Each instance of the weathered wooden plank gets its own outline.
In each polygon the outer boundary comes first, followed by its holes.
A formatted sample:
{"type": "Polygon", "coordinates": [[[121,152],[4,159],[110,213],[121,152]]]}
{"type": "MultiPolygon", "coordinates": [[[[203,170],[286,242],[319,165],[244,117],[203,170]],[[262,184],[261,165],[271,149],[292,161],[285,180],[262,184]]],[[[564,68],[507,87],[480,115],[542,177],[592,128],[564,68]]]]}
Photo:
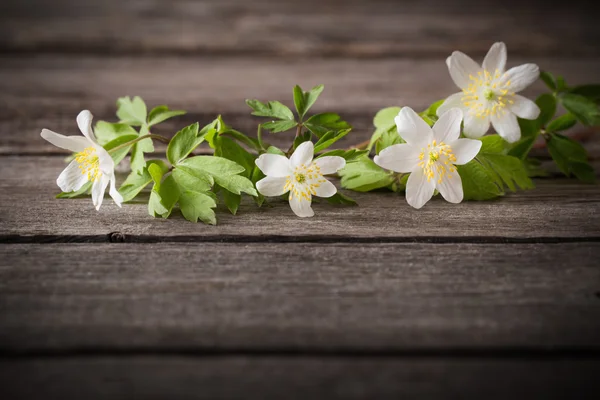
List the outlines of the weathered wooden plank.
{"type": "Polygon", "coordinates": [[[486,359],[462,360],[438,358],[432,359],[321,358],[308,357],[296,358],[267,357],[263,358],[233,357],[224,358],[154,357],[102,358],[91,359],[81,358],[20,360],[0,363],[0,393],[10,400],[32,399],[43,393],[45,399],[157,399],[166,398],[189,399],[245,399],[250,398],[273,399],[460,399],[471,398],[500,399],[528,397],[550,399],[593,399],[599,388],[597,373],[600,363],[596,360],[502,360],[486,359]]]}
{"type": "Polygon", "coordinates": [[[75,0],[56,1],[30,0],[26,2],[9,2],[0,6],[0,50],[22,52],[58,51],[78,53],[87,52],[130,54],[134,53],[167,52],[183,54],[270,54],[294,56],[317,56],[386,57],[441,54],[458,47],[482,55],[493,41],[502,40],[507,42],[513,52],[524,54],[599,55],[597,43],[600,38],[596,25],[594,8],[590,2],[579,0],[549,5],[543,1],[498,1],[485,3],[469,0],[446,2],[439,0],[412,2],[341,0],[330,1],[308,0],[301,2],[289,0],[275,2],[263,0],[249,2],[241,0],[191,2],[185,0],[171,1],[167,4],[159,1],[129,2],[98,0],[79,2],[75,0]]]}
{"type": "Polygon", "coordinates": [[[469,238],[490,241],[517,239],[530,240],[537,238],[598,238],[600,234],[600,187],[565,179],[537,181],[537,189],[506,196],[498,201],[470,202],[454,205],[437,198],[420,210],[416,210],[407,205],[403,195],[388,192],[374,193],[348,193],[359,202],[359,207],[336,207],[323,202],[313,205],[317,216],[306,219],[295,218],[287,203],[277,198],[270,200],[269,205],[259,208],[248,198],[241,206],[236,217],[222,208],[218,210],[219,226],[188,223],[177,211],[169,220],[155,219],[149,216],[145,204],[128,204],[119,210],[108,198],[99,213],[95,211],[89,198],[66,200],[58,200],[53,197],[59,191],[54,182],[65,165],[60,157],[0,157],[0,203],[0,234],[5,241],[76,240],[107,241],[113,232],[119,232],[118,238],[125,234],[125,240],[162,241],[262,240],[268,238],[279,240],[345,240],[350,236],[357,240],[372,240],[376,238],[390,240],[465,240],[469,238]]]}
{"type": "MultiPolygon", "coordinates": [[[[307,88],[324,82],[326,89],[314,108],[315,112],[330,111],[338,112],[355,127],[355,131],[337,144],[342,147],[368,139],[372,132],[372,118],[380,108],[395,105],[408,105],[421,110],[431,103],[456,91],[442,57],[432,60],[389,59],[385,60],[322,60],[313,63],[303,59],[293,62],[273,58],[161,57],[122,58],[46,56],[3,58],[0,66],[0,103],[0,154],[60,152],[39,138],[42,127],[68,134],[78,134],[74,119],[83,108],[89,108],[98,119],[115,120],[116,98],[126,95],[142,95],[150,105],[167,104],[173,108],[189,110],[190,114],[167,122],[156,129],[156,133],[170,135],[192,122],[208,123],[221,113],[227,122],[243,132],[253,135],[262,118],[252,117],[244,101],[247,97],[264,100],[280,100],[293,108],[291,88],[297,83],[307,88]]],[[[509,57],[510,66],[530,61],[564,76],[569,83],[576,84],[600,81],[600,58],[564,60],[534,57],[526,58],[509,57]]],[[[278,146],[289,147],[289,134],[270,135],[268,139],[278,146]]],[[[545,89],[540,82],[525,93],[533,97],[545,89]]]]}
{"type": "Polygon", "coordinates": [[[600,270],[597,265],[600,243],[524,244],[346,244],[290,243],[178,244],[92,244],[0,245],[0,351],[5,353],[78,351],[207,352],[253,351],[278,352],[308,351],[341,352],[348,351],[396,352],[475,351],[531,350],[549,352],[573,349],[600,349],[600,270]]]}

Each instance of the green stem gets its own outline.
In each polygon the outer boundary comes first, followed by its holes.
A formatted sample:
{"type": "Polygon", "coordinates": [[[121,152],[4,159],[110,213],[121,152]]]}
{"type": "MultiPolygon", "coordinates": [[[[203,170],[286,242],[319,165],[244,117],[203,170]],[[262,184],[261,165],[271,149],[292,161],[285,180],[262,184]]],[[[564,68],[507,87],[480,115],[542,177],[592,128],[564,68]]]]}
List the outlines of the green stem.
{"type": "Polygon", "coordinates": [[[159,135],[153,134],[149,134],[141,136],[133,140],[120,145],[108,150],[109,153],[117,151],[132,145],[140,141],[148,138],[155,139],[161,141],[165,143],[169,143],[169,139],[159,135]]]}
{"type": "Polygon", "coordinates": [[[262,137],[262,124],[259,124],[257,130],[257,138],[259,146],[261,151],[266,151],[262,137]]]}

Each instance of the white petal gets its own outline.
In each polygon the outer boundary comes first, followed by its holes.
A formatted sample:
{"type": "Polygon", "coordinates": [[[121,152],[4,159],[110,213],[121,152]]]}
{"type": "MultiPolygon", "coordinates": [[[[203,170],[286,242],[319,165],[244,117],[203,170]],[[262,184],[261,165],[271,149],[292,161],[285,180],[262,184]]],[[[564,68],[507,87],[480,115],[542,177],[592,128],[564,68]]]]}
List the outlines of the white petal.
{"type": "Polygon", "coordinates": [[[258,158],[255,162],[258,167],[265,175],[273,177],[285,177],[292,174],[293,170],[290,166],[290,161],[285,157],[280,155],[265,153],[258,157],[258,158]]]}
{"type": "Polygon", "coordinates": [[[419,157],[420,153],[419,149],[408,144],[397,144],[388,147],[381,151],[378,155],[374,157],[374,162],[382,168],[403,173],[410,172],[417,166],[420,161],[419,157]]]}
{"type": "Polygon", "coordinates": [[[443,114],[442,114],[432,128],[434,139],[440,142],[445,142],[446,144],[457,140],[460,135],[462,118],[463,118],[463,113],[461,109],[457,108],[452,108],[443,114]]]}
{"type": "Polygon", "coordinates": [[[490,118],[486,116],[478,117],[469,113],[465,113],[464,118],[464,133],[466,137],[473,138],[478,138],[484,135],[489,130],[490,122],[490,118]]]}
{"type": "Polygon", "coordinates": [[[307,141],[300,144],[296,149],[290,158],[290,164],[292,168],[294,168],[303,164],[307,166],[311,163],[313,158],[314,152],[314,146],[311,141],[307,141]]]}
{"type": "Polygon", "coordinates": [[[111,176],[114,172],[114,161],[110,155],[103,147],[99,145],[95,145],[96,152],[99,159],[99,168],[102,173],[108,175],[106,176],[111,176]]]}
{"type": "Polygon", "coordinates": [[[445,175],[441,182],[437,182],[436,186],[441,195],[445,198],[444,199],[451,203],[460,203],[463,199],[463,192],[462,181],[458,172],[454,172],[449,175],[445,175]]]}
{"type": "Polygon", "coordinates": [[[500,115],[492,115],[491,120],[493,126],[497,133],[502,137],[509,143],[513,143],[519,140],[521,136],[520,128],[518,124],[516,116],[510,112],[505,112],[500,115]]]}
{"type": "Polygon", "coordinates": [[[315,188],[316,196],[324,198],[327,198],[332,196],[337,192],[337,188],[334,184],[327,180],[324,181],[326,182],[321,183],[320,186],[315,188]]]}
{"type": "Polygon", "coordinates": [[[286,182],[286,177],[276,177],[268,176],[256,182],[256,188],[262,195],[267,196],[279,196],[287,192],[289,190],[284,189],[286,182]]]}
{"type": "Polygon", "coordinates": [[[515,102],[510,105],[510,110],[520,118],[532,120],[537,119],[540,113],[540,109],[536,103],[520,95],[514,95],[511,99],[515,102]]]}
{"type": "Polygon", "coordinates": [[[452,95],[447,98],[437,109],[436,113],[438,117],[450,109],[455,107],[463,109],[465,108],[462,99],[464,96],[463,92],[459,92],[452,95]]]}
{"type": "Polygon", "coordinates": [[[68,150],[74,152],[81,152],[92,144],[84,137],[80,136],[65,136],[54,132],[47,129],[43,129],[41,133],[41,137],[57,147],[68,150]]]}
{"type": "Polygon", "coordinates": [[[433,195],[435,188],[435,183],[434,179],[428,180],[424,173],[422,168],[416,168],[409,176],[406,187],[406,199],[409,205],[417,209],[419,209],[429,201],[433,195]]]}
{"type": "Polygon", "coordinates": [[[324,156],[326,157],[321,157],[315,160],[314,163],[316,165],[320,168],[322,175],[333,174],[339,170],[345,167],[346,161],[344,158],[336,156],[324,156]]]}
{"type": "Polygon", "coordinates": [[[93,183],[92,188],[92,201],[97,211],[100,207],[103,201],[104,194],[107,187],[109,183],[110,178],[103,174],[100,178],[93,183]]]}
{"type": "Polygon", "coordinates": [[[81,169],[79,167],[79,163],[74,159],[62,172],[57,179],[57,184],[63,192],[70,192],[79,190],[88,180],[87,175],[82,173],[81,169]]]}
{"type": "Polygon", "coordinates": [[[116,205],[117,204],[120,208],[123,201],[123,198],[116,188],[116,181],[114,171],[112,172],[110,179],[110,187],[109,194],[112,198],[116,205]]]}
{"type": "Polygon", "coordinates": [[[482,142],[480,140],[466,139],[459,139],[450,145],[453,153],[457,160],[452,164],[459,165],[463,165],[471,161],[479,152],[482,146],[482,142]]]}
{"type": "Polygon", "coordinates": [[[473,59],[461,52],[455,50],[450,58],[449,71],[454,83],[461,89],[467,88],[471,81],[470,76],[476,77],[481,68],[473,59]]]}
{"type": "Polygon", "coordinates": [[[289,203],[292,210],[297,216],[302,217],[311,217],[315,214],[311,207],[311,203],[310,196],[308,200],[304,198],[295,196],[291,191],[289,199],[289,203]]]}
{"type": "Polygon", "coordinates": [[[519,92],[529,86],[539,78],[539,67],[535,64],[525,64],[510,69],[501,77],[501,84],[506,86],[505,88],[514,93],[519,92]]]}
{"type": "Polygon", "coordinates": [[[484,69],[488,71],[490,74],[495,75],[496,70],[501,73],[504,73],[507,58],[507,54],[506,45],[502,42],[498,42],[493,44],[485,57],[482,65],[484,69]]]}
{"type": "Polygon", "coordinates": [[[96,144],[97,141],[93,132],[92,128],[92,124],[93,116],[89,110],[83,110],[78,114],[77,119],[77,123],[79,128],[83,135],[96,144]]]}
{"type": "Polygon", "coordinates": [[[433,134],[428,124],[409,107],[403,107],[395,119],[395,121],[399,135],[408,143],[416,147],[420,147],[432,141],[433,134]]]}

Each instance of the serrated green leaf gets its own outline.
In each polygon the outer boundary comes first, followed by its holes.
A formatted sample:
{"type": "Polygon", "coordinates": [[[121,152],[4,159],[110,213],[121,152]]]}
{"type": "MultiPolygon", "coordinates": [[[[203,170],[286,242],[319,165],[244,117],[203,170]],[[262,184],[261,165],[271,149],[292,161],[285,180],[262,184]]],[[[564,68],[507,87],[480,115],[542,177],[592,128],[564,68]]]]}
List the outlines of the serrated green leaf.
{"type": "Polygon", "coordinates": [[[98,121],[95,125],[94,129],[94,133],[99,144],[103,145],[121,136],[126,135],[138,135],[137,131],[129,125],[122,123],[111,123],[104,121],[98,121]]]}
{"type": "Polygon", "coordinates": [[[287,120],[282,120],[278,121],[271,121],[263,123],[262,127],[267,130],[271,133],[277,133],[286,131],[291,129],[297,126],[297,122],[292,120],[293,121],[287,120]]]}
{"type": "Polygon", "coordinates": [[[215,200],[207,194],[187,190],[182,192],[179,198],[179,206],[182,214],[187,220],[196,223],[199,219],[207,224],[216,225],[216,216],[213,210],[216,206],[215,200]]]}
{"type": "Polygon", "coordinates": [[[570,92],[588,98],[588,99],[597,103],[600,103],[600,84],[588,84],[586,85],[577,86],[571,89],[570,92]]]}
{"type": "Polygon", "coordinates": [[[513,144],[511,149],[509,150],[508,154],[514,157],[516,157],[522,160],[526,158],[534,144],[537,139],[537,136],[527,136],[520,139],[520,140],[513,144]]]}
{"type": "Polygon", "coordinates": [[[174,168],[172,175],[182,189],[200,192],[206,192],[210,190],[214,184],[214,180],[211,175],[201,170],[190,168],[180,165],[174,168]]]}
{"type": "Polygon", "coordinates": [[[572,127],[577,124],[577,119],[572,114],[568,113],[558,117],[549,123],[546,128],[548,132],[556,132],[566,130],[572,127]]]}
{"type": "Polygon", "coordinates": [[[496,134],[484,136],[479,139],[482,143],[482,146],[479,153],[502,153],[506,150],[507,144],[503,138],[496,134]]]}
{"type": "Polygon", "coordinates": [[[293,92],[294,94],[294,101],[298,114],[301,119],[316,101],[323,90],[325,85],[320,85],[313,87],[309,92],[305,92],[299,87],[301,86],[296,85],[293,92]]]}
{"type": "Polygon", "coordinates": [[[122,97],[117,100],[117,115],[122,123],[134,126],[140,126],[146,124],[147,110],[146,105],[140,97],[136,96],[132,99],[128,96],[122,97]]]}
{"type": "Polygon", "coordinates": [[[583,124],[589,126],[600,125],[600,110],[598,106],[595,102],[581,95],[570,93],[564,93],[559,97],[561,104],[583,124]]]}
{"type": "Polygon", "coordinates": [[[523,190],[535,188],[534,187],[533,183],[529,177],[526,169],[522,161],[515,157],[501,154],[486,153],[482,154],[481,153],[475,158],[484,165],[492,169],[499,177],[500,181],[495,183],[499,185],[502,184],[509,189],[514,192],[519,188],[523,190]]]}
{"type": "Polygon", "coordinates": [[[376,154],[378,154],[384,149],[396,144],[405,143],[394,128],[383,133],[376,143],[376,154]]]}
{"type": "Polygon", "coordinates": [[[147,125],[152,126],[162,122],[173,117],[182,115],[186,114],[186,111],[180,110],[171,110],[165,105],[161,105],[152,109],[149,114],[147,118],[148,120],[147,125]]]}
{"type": "Polygon", "coordinates": [[[239,194],[244,192],[253,196],[258,195],[252,182],[244,176],[237,175],[246,171],[244,167],[232,161],[221,157],[205,156],[197,156],[183,160],[180,165],[206,173],[211,175],[216,183],[225,189],[235,194],[239,194]]]}
{"type": "Polygon", "coordinates": [[[345,121],[343,121],[339,115],[335,113],[324,113],[318,114],[312,116],[304,122],[304,126],[319,138],[325,134],[330,131],[339,131],[353,128],[345,121]]]}
{"type": "Polygon", "coordinates": [[[246,104],[253,109],[252,115],[266,117],[274,118],[284,120],[294,120],[294,116],[291,110],[286,106],[278,101],[270,101],[266,104],[261,102],[257,100],[246,100],[246,104]]]}
{"type": "Polygon", "coordinates": [[[541,167],[541,163],[539,159],[528,158],[523,161],[524,165],[527,171],[527,173],[530,178],[539,177],[546,177],[550,176],[549,172],[541,167]]]}
{"type": "Polygon", "coordinates": [[[388,107],[378,111],[373,119],[373,123],[376,128],[386,131],[392,128],[396,128],[395,122],[395,118],[399,113],[402,107],[388,107]]]}
{"type": "Polygon", "coordinates": [[[148,166],[155,164],[161,171],[155,175],[163,176],[169,169],[165,162],[161,160],[149,160],[145,168],[143,169],[142,174],[138,174],[132,171],[119,188],[119,192],[122,196],[125,203],[133,199],[149,184],[154,181],[148,170],[148,166]]]}
{"type": "Polygon", "coordinates": [[[168,175],[161,183],[159,193],[161,198],[161,202],[163,206],[168,210],[160,215],[164,218],[168,218],[173,208],[177,202],[180,196],[180,189],[172,175],[168,175]]]}
{"type": "Polygon", "coordinates": [[[349,133],[350,133],[351,129],[347,129],[339,131],[331,131],[322,136],[315,144],[314,148],[314,152],[317,153],[322,151],[326,149],[336,142],[343,138],[349,133]]]}
{"type": "MultiPolygon", "coordinates": [[[[131,155],[130,164],[133,171],[140,174],[146,164],[144,157],[144,153],[150,153],[154,151],[152,139],[148,138],[140,141],[134,144],[131,150],[131,155]]],[[[143,136],[147,134],[147,127],[143,126],[140,130],[140,136],[143,136]]]]}
{"type": "Polygon", "coordinates": [[[285,152],[278,148],[274,146],[269,146],[266,151],[266,153],[273,154],[275,154],[285,156],[285,152]]]}
{"type": "Polygon", "coordinates": [[[347,166],[338,172],[341,178],[342,187],[361,192],[365,192],[386,187],[392,183],[394,179],[392,175],[377,165],[370,159],[367,157],[354,162],[345,164],[347,166]]]}
{"type": "Polygon", "coordinates": [[[575,175],[580,180],[587,182],[595,182],[596,178],[593,169],[589,164],[586,151],[582,145],[572,139],[560,134],[553,133],[549,137],[547,141],[548,150],[551,156],[560,170],[567,176],[575,175]]]}
{"type": "Polygon", "coordinates": [[[437,115],[437,111],[440,106],[444,103],[446,99],[441,99],[431,104],[427,109],[420,113],[418,114],[423,117],[426,116],[432,119],[434,123],[438,118],[437,115]]]}
{"type": "MultiPolygon", "coordinates": [[[[137,139],[138,135],[136,134],[127,134],[118,137],[107,143],[103,146],[105,150],[109,151],[117,147],[137,139]]],[[[110,153],[113,160],[115,164],[118,164],[127,154],[133,145],[127,146],[115,151],[110,153]]]]}
{"type": "Polygon", "coordinates": [[[504,191],[494,182],[494,176],[490,174],[487,167],[486,167],[476,160],[473,160],[466,164],[457,166],[457,170],[461,178],[463,187],[464,200],[489,200],[504,195],[504,191]]]}
{"type": "Polygon", "coordinates": [[[331,150],[327,152],[321,154],[316,157],[316,159],[323,157],[330,156],[338,156],[344,158],[348,162],[352,162],[357,160],[368,155],[369,151],[367,150],[350,149],[350,150],[337,149],[335,150],[331,150]]]}
{"type": "Polygon", "coordinates": [[[554,117],[556,110],[556,98],[551,94],[541,94],[536,100],[536,103],[540,109],[540,114],[536,120],[539,127],[543,127],[554,117]]]}
{"type": "Polygon", "coordinates": [[[176,134],[169,143],[166,154],[168,159],[171,164],[175,165],[185,158],[204,141],[204,135],[199,134],[199,123],[195,123],[184,128],[178,132],[176,134]]]}
{"type": "Polygon", "coordinates": [[[545,71],[541,71],[540,74],[540,78],[552,91],[556,91],[557,87],[556,80],[554,76],[549,72],[545,71]]]}
{"type": "Polygon", "coordinates": [[[148,205],[148,212],[152,217],[156,217],[164,215],[169,213],[169,210],[164,206],[163,206],[161,197],[158,191],[152,190],[150,194],[148,205]]]}
{"type": "Polygon", "coordinates": [[[235,162],[245,168],[245,170],[242,175],[248,178],[250,178],[255,166],[255,156],[251,154],[237,143],[231,139],[224,137],[219,137],[217,146],[216,147],[215,156],[222,157],[235,162]]]}
{"type": "Polygon", "coordinates": [[[338,191],[332,196],[326,199],[329,204],[335,205],[339,205],[356,206],[357,202],[351,198],[343,194],[338,191]]]}
{"type": "Polygon", "coordinates": [[[223,196],[223,199],[226,206],[232,215],[236,215],[238,209],[241,202],[241,195],[237,194],[234,194],[226,190],[222,192],[223,196]]]}

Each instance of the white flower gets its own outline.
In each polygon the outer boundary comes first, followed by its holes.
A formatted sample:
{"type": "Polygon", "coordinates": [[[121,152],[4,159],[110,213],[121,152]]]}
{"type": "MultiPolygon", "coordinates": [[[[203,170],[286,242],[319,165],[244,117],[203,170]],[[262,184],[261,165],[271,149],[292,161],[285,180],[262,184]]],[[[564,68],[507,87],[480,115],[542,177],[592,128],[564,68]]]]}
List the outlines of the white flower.
{"type": "Polygon", "coordinates": [[[438,116],[453,107],[458,107],[464,111],[464,133],[467,137],[476,138],[480,137],[488,131],[491,122],[496,132],[510,143],[516,142],[521,136],[520,128],[517,121],[517,117],[525,119],[536,119],[540,112],[539,107],[532,101],[515,93],[522,91],[539,78],[539,67],[534,64],[526,64],[512,68],[505,72],[507,55],[505,43],[499,42],[492,46],[484,59],[482,67],[462,52],[455,51],[446,61],[454,83],[463,91],[449,96],[437,110],[438,116]]]}
{"type": "Polygon", "coordinates": [[[462,181],[454,165],[464,165],[476,156],[482,145],[481,141],[469,139],[459,139],[462,116],[462,111],[457,108],[450,109],[442,115],[432,128],[410,108],[403,107],[395,120],[399,134],[407,143],[393,145],[381,151],[379,155],[373,159],[376,164],[386,169],[401,173],[410,173],[406,187],[406,197],[408,204],[418,209],[429,202],[436,188],[446,200],[452,203],[460,203],[463,198],[462,181]]]}
{"type": "Polygon", "coordinates": [[[256,165],[267,176],[256,183],[257,191],[266,196],[279,196],[289,192],[289,204],[295,214],[300,217],[312,217],[314,213],[311,207],[312,196],[327,198],[333,196],[337,191],[336,186],[326,179],[324,175],[335,173],[344,167],[346,163],[344,158],[336,156],[327,156],[319,158],[313,161],[314,146],[312,142],[308,141],[299,145],[289,159],[284,156],[266,153],[261,155],[256,161],[256,165]]]}
{"type": "Polygon", "coordinates": [[[63,192],[77,191],[88,181],[92,181],[92,202],[98,211],[101,206],[106,188],[110,182],[110,195],[120,208],[123,199],[115,186],[114,161],[110,155],[96,140],[91,126],[93,117],[89,110],[83,110],[77,117],[77,124],[84,136],[65,136],[46,129],[42,130],[41,137],[56,146],[76,153],[75,158],[58,177],[57,184],[63,192]]]}

